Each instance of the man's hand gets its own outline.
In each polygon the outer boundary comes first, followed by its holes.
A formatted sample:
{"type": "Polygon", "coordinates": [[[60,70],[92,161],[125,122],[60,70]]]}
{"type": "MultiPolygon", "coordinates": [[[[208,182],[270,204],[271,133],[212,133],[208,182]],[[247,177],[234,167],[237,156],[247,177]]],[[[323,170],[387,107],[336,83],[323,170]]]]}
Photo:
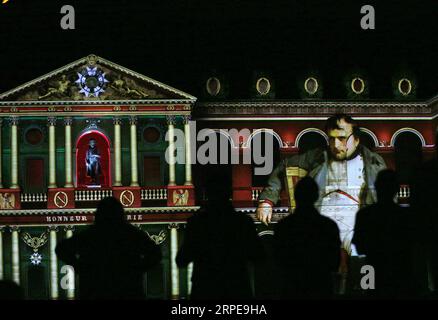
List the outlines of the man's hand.
{"type": "Polygon", "coordinates": [[[272,207],[269,203],[263,202],[264,203],[259,203],[259,205],[256,212],[257,219],[259,220],[267,226],[271,221],[272,215],[272,207]]]}

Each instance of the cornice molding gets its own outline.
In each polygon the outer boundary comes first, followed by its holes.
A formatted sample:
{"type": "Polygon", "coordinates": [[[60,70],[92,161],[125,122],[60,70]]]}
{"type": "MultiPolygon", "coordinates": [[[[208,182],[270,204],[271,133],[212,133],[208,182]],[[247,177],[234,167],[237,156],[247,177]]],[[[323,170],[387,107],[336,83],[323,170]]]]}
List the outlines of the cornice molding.
{"type": "Polygon", "coordinates": [[[437,110],[438,106],[434,106],[430,103],[426,102],[413,101],[409,102],[397,102],[393,101],[377,102],[364,101],[360,102],[354,101],[265,101],[231,101],[229,102],[218,102],[198,103],[194,110],[195,115],[199,118],[211,116],[222,116],[239,115],[246,116],[250,115],[255,116],[281,115],[288,116],[292,115],[301,116],[318,116],[331,115],[337,112],[342,112],[354,115],[416,115],[433,116],[437,110]]]}
{"type": "MultiPolygon", "coordinates": [[[[96,209],[82,209],[51,209],[50,210],[44,209],[30,209],[8,210],[0,210],[0,221],[2,216],[45,216],[68,215],[94,214],[96,209]]],[[[151,207],[129,208],[125,208],[124,210],[126,214],[141,213],[170,213],[177,212],[186,213],[195,212],[199,211],[200,207],[198,206],[189,206],[185,207],[179,206],[173,207],[151,207]]]]}
{"type": "Polygon", "coordinates": [[[180,104],[194,104],[196,100],[184,99],[146,99],[142,100],[104,100],[76,101],[72,100],[64,101],[6,101],[0,101],[0,107],[23,106],[27,107],[38,106],[51,106],[55,107],[58,106],[71,105],[75,106],[106,105],[157,105],[180,104]]]}

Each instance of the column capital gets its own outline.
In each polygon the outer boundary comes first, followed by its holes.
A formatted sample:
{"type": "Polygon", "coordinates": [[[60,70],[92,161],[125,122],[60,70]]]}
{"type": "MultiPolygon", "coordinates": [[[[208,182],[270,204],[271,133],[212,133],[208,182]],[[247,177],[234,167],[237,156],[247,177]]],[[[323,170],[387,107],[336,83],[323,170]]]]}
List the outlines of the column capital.
{"type": "Polygon", "coordinates": [[[120,117],[115,116],[117,117],[113,117],[113,124],[116,125],[121,125],[122,123],[122,118],[120,117]]]}
{"type": "Polygon", "coordinates": [[[56,122],[57,118],[53,116],[51,116],[47,118],[48,124],[47,122],[48,126],[55,126],[56,124],[56,122]]]}
{"type": "Polygon", "coordinates": [[[168,229],[179,229],[179,224],[177,223],[171,223],[168,225],[168,229]]]}
{"type": "Polygon", "coordinates": [[[138,119],[136,116],[130,116],[129,119],[130,125],[137,125],[138,119]]]}
{"type": "Polygon", "coordinates": [[[166,118],[167,124],[170,125],[174,125],[176,121],[175,118],[175,116],[171,115],[167,115],[166,118]]]}
{"type": "Polygon", "coordinates": [[[5,226],[0,226],[0,233],[4,232],[5,230],[5,226]]]}
{"type": "Polygon", "coordinates": [[[189,123],[191,120],[191,115],[185,115],[183,118],[184,125],[185,124],[189,124],[189,123]]]}
{"type": "Polygon", "coordinates": [[[52,231],[58,232],[59,230],[58,226],[56,225],[52,226],[48,226],[47,229],[49,232],[52,231]]]}
{"type": "Polygon", "coordinates": [[[75,227],[71,225],[66,225],[68,226],[64,226],[64,232],[71,231],[73,232],[75,229],[75,227]]]}
{"type": "Polygon", "coordinates": [[[71,126],[72,124],[73,118],[71,117],[65,117],[64,120],[64,125],[67,126],[71,126]]]}
{"type": "Polygon", "coordinates": [[[9,117],[9,123],[11,126],[18,125],[19,119],[19,117],[17,116],[13,116],[9,117]]]}
{"type": "Polygon", "coordinates": [[[17,226],[10,226],[10,232],[15,232],[13,231],[20,232],[21,231],[19,227],[17,226]]]}

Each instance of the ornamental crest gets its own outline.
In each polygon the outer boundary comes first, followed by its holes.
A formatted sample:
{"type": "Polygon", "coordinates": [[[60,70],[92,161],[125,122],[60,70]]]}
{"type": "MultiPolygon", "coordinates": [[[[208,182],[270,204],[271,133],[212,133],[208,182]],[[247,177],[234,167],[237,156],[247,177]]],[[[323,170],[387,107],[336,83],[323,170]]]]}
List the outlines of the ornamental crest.
{"type": "Polygon", "coordinates": [[[92,97],[98,97],[101,93],[105,92],[106,85],[109,81],[105,77],[105,73],[97,67],[85,67],[82,71],[77,73],[78,77],[76,81],[80,90],[79,93],[83,93],[87,97],[91,96],[92,97]]]}

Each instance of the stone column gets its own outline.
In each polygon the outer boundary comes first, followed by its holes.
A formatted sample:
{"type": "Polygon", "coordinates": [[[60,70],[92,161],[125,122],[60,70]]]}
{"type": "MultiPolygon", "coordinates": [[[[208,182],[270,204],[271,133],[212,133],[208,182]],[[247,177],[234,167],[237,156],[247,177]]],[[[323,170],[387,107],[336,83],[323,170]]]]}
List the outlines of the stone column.
{"type": "MultiPolygon", "coordinates": [[[[74,300],[75,296],[75,275],[73,270],[72,281],[73,279],[72,283],[68,283],[70,284],[70,286],[67,290],[67,299],[72,300],[74,300]]],[[[72,237],[73,235],[73,227],[71,226],[69,226],[65,228],[66,236],[67,239],[72,237]]]]}
{"type": "Polygon", "coordinates": [[[72,168],[72,145],[71,132],[72,118],[70,117],[66,117],[65,119],[64,117],[65,133],[65,188],[69,188],[73,187],[72,168]]]}
{"type": "Polygon", "coordinates": [[[130,186],[134,187],[139,186],[138,179],[137,149],[137,126],[136,128],[137,121],[137,117],[131,115],[130,120],[130,125],[131,147],[131,182],[130,186]]]}
{"type": "Polygon", "coordinates": [[[48,117],[49,137],[49,183],[48,188],[55,188],[57,187],[56,182],[56,135],[55,131],[56,121],[56,117],[48,117]]]}
{"type": "Polygon", "coordinates": [[[192,281],[193,267],[193,263],[189,263],[187,267],[187,293],[188,297],[186,298],[190,297],[191,293],[192,285],[192,281]]]}
{"type": "Polygon", "coordinates": [[[169,181],[168,186],[172,186],[176,185],[175,170],[175,162],[176,164],[175,151],[174,131],[175,117],[173,116],[167,116],[168,132],[168,139],[169,147],[168,145],[169,155],[169,181]]]}
{"type": "Polygon", "coordinates": [[[18,139],[17,134],[18,118],[17,116],[13,116],[10,120],[11,128],[11,184],[10,188],[13,189],[17,189],[19,188],[18,181],[18,139]]]}
{"type": "Polygon", "coordinates": [[[12,236],[12,245],[11,243],[12,251],[12,280],[19,285],[20,285],[20,264],[19,243],[19,231],[20,231],[18,227],[13,227],[11,228],[12,236]]]}
{"type": "Polygon", "coordinates": [[[189,116],[185,116],[184,118],[184,122],[185,144],[185,185],[192,185],[191,154],[191,140],[190,123],[191,117],[189,116]]]}
{"type": "Polygon", "coordinates": [[[2,159],[3,155],[2,144],[2,126],[3,120],[4,119],[0,118],[0,188],[3,188],[2,179],[2,159]]]}
{"type": "Polygon", "coordinates": [[[115,173],[114,186],[122,186],[122,173],[121,144],[121,120],[118,116],[113,119],[114,127],[114,154],[115,162],[114,160],[115,168],[115,173]]]}
{"type": "Polygon", "coordinates": [[[3,243],[3,235],[4,227],[2,226],[0,226],[0,280],[4,280],[4,263],[3,256],[4,258],[3,250],[4,252],[3,243]]]}
{"type": "Polygon", "coordinates": [[[57,243],[57,231],[58,231],[57,227],[49,227],[50,238],[50,295],[51,299],[55,300],[59,298],[58,275],[58,263],[57,256],[55,251],[57,243]]]}
{"type": "Polygon", "coordinates": [[[171,299],[178,299],[180,291],[179,284],[179,270],[175,260],[178,250],[178,231],[179,225],[174,223],[169,225],[170,233],[170,263],[171,271],[170,269],[171,277],[171,299]]]}

